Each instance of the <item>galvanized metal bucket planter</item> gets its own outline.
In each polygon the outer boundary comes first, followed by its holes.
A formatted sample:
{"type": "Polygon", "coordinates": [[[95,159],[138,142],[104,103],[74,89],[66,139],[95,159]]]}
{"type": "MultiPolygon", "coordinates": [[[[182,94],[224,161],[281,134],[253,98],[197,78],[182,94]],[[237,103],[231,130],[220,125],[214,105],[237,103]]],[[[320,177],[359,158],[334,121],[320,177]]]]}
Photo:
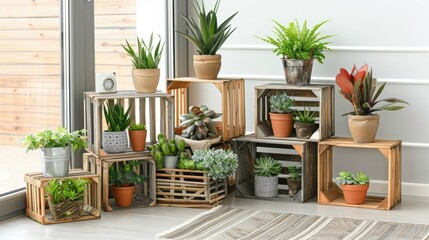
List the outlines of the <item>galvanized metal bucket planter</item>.
{"type": "Polygon", "coordinates": [[[164,156],[164,168],[175,169],[177,165],[178,160],[178,156],[164,156]]]}
{"type": "Polygon", "coordinates": [[[276,197],[278,194],[278,176],[268,177],[255,175],[254,178],[254,188],[255,196],[260,197],[276,197]]]}
{"type": "Polygon", "coordinates": [[[62,147],[45,148],[41,150],[42,168],[43,176],[48,177],[64,177],[68,176],[69,172],[69,165],[71,154],[71,146],[69,145],[64,148],[62,147]]]}
{"type": "Polygon", "coordinates": [[[313,63],[313,59],[309,60],[294,59],[290,59],[282,58],[285,76],[287,84],[291,85],[302,86],[309,85],[310,83],[313,63]]]}

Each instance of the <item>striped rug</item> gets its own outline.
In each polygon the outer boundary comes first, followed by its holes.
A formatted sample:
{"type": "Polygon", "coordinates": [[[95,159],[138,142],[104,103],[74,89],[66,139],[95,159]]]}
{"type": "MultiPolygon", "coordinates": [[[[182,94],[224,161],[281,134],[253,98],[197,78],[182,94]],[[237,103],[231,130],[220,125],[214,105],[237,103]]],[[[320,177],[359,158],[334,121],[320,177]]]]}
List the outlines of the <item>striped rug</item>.
{"type": "Polygon", "coordinates": [[[253,239],[261,240],[268,239],[277,240],[294,239],[298,240],[313,239],[327,239],[331,240],[338,239],[362,240],[383,239],[392,240],[399,239],[410,240],[417,239],[415,240],[429,239],[429,225],[406,224],[360,220],[347,218],[337,218],[272,212],[238,209],[219,206],[167,231],[157,235],[158,239],[175,239],[198,240],[206,239],[219,240],[228,240],[237,239],[248,240],[253,239]]]}

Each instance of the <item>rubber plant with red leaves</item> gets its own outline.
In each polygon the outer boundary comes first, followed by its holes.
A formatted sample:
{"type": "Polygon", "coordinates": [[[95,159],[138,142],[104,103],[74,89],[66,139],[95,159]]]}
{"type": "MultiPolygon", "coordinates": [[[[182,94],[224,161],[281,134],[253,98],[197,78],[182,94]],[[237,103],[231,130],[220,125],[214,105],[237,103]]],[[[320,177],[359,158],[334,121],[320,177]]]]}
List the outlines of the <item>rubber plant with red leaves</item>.
{"type": "Polygon", "coordinates": [[[399,110],[405,107],[403,104],[409,104],[405,101],[397,98],[387,98],[378,100],[378,98],[384,89],[386,82],[385,82],[377,89],[377,79],[372,77],[372,69],[368,71],[368,65],[364,64],[358,71],[355,64],[350,73],[345,69],[341,67],[340,72],[336,77],[336,82],[340,89],[339,93],[353,105],[354,110],[343,115],[353,114],[356,115],[372,115],[374,112],[383,110],[394,111],[399,110]],[[387,104],[378,107],[375,106],[383,101],[387,104]]]}

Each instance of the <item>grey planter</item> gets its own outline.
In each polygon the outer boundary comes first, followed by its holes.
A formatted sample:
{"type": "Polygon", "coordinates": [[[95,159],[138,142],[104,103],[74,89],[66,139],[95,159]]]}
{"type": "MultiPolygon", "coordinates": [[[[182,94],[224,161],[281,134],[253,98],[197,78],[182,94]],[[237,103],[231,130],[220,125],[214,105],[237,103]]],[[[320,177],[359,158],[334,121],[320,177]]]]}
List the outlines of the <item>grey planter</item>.
{"type": "Polygon", "coordinates": [[[110,132],[104,131],[103,134],[102,148],[107,152],[110,153],[117,153],[124,152],[127,150],[128,146],[128,137],[126,131],[116,132],[110,132]]]}
{"type": "Polygon", "coordinates": [[[69,172],[69,165],[71,154],[71,148],[69,144],[66,148],[60,147],[49,148],[41,149],[42,168],[43,176],[48,177],[64,177],[68,176],[69,172]]]}
{"type": "Polygon", "coordinates": [[[276,197],[278,194],[278,176],[268,177],[260,176],[256,176],[255,174],[254,179],[254,188],[255,196],[260,197],[276,197]]]}
{"type": "Polygon", "coordinates": [[[285,76],[287,84],[292,85],[302,86],[309,85],[310,83],[313,63],[313,59],[309,60],[294,59],[290,59],[282,58],[285,76]]]}
{"type": "Polygon", "coordinates": [[[175,169],[177,165],[178,160],[178,156],[164,156],[164,168],[175,169]]]}

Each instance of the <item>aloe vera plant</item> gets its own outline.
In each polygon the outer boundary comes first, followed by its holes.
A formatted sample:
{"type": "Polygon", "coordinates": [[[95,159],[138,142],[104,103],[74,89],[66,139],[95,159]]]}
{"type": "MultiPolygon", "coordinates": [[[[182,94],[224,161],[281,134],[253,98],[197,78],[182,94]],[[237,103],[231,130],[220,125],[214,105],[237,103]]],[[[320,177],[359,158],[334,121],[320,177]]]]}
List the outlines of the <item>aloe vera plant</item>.
{"type": "Polygon", "coordinates": [[[125,131],[130,124],[131,123],[131,119],[129,114],[131,109],[131,104],[125,112],[123,105],[122,107],[119,103],[113,105],[108,102],[107,101],[107,106],[103,107],[105,117],[108,127],[108,132],[116,132],[125,131]]]}
{"type": "Polygon", "coordinates": [[[188,34],[180,32],[178,33],[194,43],[197,48],[198,54],[203,55],[215,55],[218,50],[231,34],[234,32],[235,28],[231,30],[231,26],[229,23],[238,12],[235,13],[220,24],[218,24],[217,13],[220,4],[220,0],[217,0],[213,9],[207,12],[203,3],[201,5],[197,2],[193,7],[198,18],[197,20],[186,16],[182,13],[179,14],[185,19],[188,29],[188,34]]]}
{"type": "Polygon", "coordinates": [[[135,50],[126,39],[126,45],[121,45],[123,48],[132,59],[132,62],[135,69],[154,69],[158,68],[161,57],[165,43],[161,43],[161,37],[158,42],[159,43],[154,44],[153,39],[153,34],[152,32],[149,41],[147,45],[143,38],[137,38],[137,47],[135,50]]]}
{"type": "Polygon", "coordinates": [[[295,117],[294,121],[300,123],[315,123],[316,117],[318,116],[318,112],[314,111],[311,111],[311,107],[307,105],[305,105],[303,111],[295,111],[295,113],[296,117],[295,117]]]}
{"type": "Polygon", "coordinates": [[[255,175],[260,176],[270,177],[277,176],[280,174],[282,167],[281,163],[279,161],[275,160],[271,157],[266,157],[264,156],[257,159],[256,160],[255,170],[254,171],[255,175]]]}

